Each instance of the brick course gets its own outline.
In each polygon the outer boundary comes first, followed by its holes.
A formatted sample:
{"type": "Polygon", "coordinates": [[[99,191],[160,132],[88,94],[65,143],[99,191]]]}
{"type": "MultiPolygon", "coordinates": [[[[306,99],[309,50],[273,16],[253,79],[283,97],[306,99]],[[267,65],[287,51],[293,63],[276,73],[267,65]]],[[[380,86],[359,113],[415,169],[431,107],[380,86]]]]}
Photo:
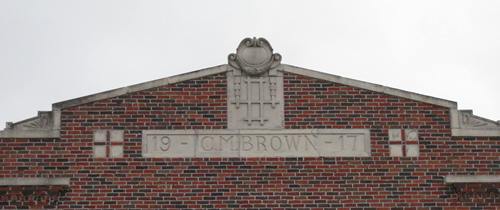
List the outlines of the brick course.
{"type": "MultiPolygon", "coordinates": [[[[226,75],[219,74],[124,95],[73,107],[62,110],[61,139],[0,139],[0,177],[71,177],[71,184],[66,194],[60,199],[58,207],[64,209],[94,208],[99,209],[202,209],[417,209],[441,209],[474,208],[495,209],[499,207],[499,197],[461,201],[451,187],[443,182],[443,177],[447,175],[500,175],[500,137],[451,137],[449,112],[447,108],[289,73],[284,73],[285,129],[333,128],[366,128],[371,130],[372,157],[287,158],[141,158],[141,131],[148,129],[225,129],[227,125],[226,75]],[[93,131],[98,129],[114,129],[125,130],[124,158],[92,158],[93,131]],[[390,128],[401,129],[418,128],[420,157],[389,157],[388,132],[390,128]]],[[[0,201],[2,208],[23,208],[26,204],[13,204],[0,201]]]]}

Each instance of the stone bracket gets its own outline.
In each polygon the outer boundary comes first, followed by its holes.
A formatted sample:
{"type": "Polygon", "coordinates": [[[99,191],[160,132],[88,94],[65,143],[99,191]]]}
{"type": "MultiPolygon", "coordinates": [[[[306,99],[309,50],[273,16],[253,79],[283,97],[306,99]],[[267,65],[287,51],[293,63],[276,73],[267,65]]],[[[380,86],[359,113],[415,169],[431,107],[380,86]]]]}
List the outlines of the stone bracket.
{"type": "Polygon", "coordinates": [[[0,208],[7,207],[5,208],[10,208],[14,207],[19,209],[23,208],[38,209],[49,209],[56,208],[60,200],[69,190],[69,178],[0,178],[0,208]]]}
{"type": "Polygon", "coordinates": [[[457,194],[459,201],[464,202],[469,202],[474,201],[480,199],[496,199],[500,198],[500,183],[455,183],[451,184],[453,192],[457,194]]]}
{"type": "Polygon", "coordinates": [[[4,207],[9,208],[14,207],[18,209],[24,209],[27,207],[30,209],[50,209],[57,208],[57,206],[60,202],[61,197],[64,197],[69,190],[68,186],[57,185],[41,186],[24,186],[0,186],[0,208],[4,207]]]}
{"type": "Polygon", "coordinates": [[[496,199],[500,198],[500,175],[497,176],[493,175],[480,175],[476,176],[445,176],[445,183],[450,184],[453,192],[457,194],[459,201],[464,202],[480,202],[484,199],[496,199]]]}

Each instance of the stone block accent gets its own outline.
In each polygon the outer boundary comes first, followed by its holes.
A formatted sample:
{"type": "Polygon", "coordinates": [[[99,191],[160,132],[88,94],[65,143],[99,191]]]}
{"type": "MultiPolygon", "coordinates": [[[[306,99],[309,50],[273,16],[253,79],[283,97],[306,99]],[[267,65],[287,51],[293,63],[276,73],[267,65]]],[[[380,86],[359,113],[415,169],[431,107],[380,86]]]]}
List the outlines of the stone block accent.
{"type": "Polygon", "coordinates": [[[417,157],[420,155],[420,151],[418,143],[419,138],[417,129],[388,129],[389,139],[389,144],[390,156],[397,157],[417,157]],[[402,136],[402,132],[404,132],[404,136],[402,136]]]}
{"type": "Polygon", "coordinates": [[[418,157],[420,153],[419,152],[419,145],[405,145],[406,149],[406,156],[409,157],[418,157]]]}
{"type": "Polygon", "coordinates": [[[111,130],[109,131],[110,137],[110,141],[113,142],[123,142],[124,138],[124,131],[122,130],[111,130]]]}
{"type": "Polygon", "coordinates": [[[106,142],[108,137],[107,138],[108,133],[107,130],[96,130],[98,131],[94,131],[94,135],[93,138],[94,142],[106,142]]]}
{"type": "Polygon", "coordinates": [[[405,134],[405,141],[418,141],[418,130],[414,129],[406,129],[404,130],[405,134]]]}
{"type": "Polygon", "coordinates": [[[123,145],[112,145],[110,148],[110,157],[115,158],[123,157],[123,145]]]}
{"type": "Polygon", "coordinates": [[[401,129],[390,129],[388,130],[389,134],[389,141],[400,141],[402,140],[401,129]]]}
{"type": "Polygon", "coordinates": [[[94,145],[93,150],[95,159],[96,158],[103,158],[107,156],[106,146],[104,145],[94,145]]]}
{"type": "Polygon", "coordinates": [[[107,157],[116,158],[123,157],[123,152],[124,130],[96,130],[93,135],[94,139],[94,144],[93,149],[95,158],[103,158],[107,157]]]}
{"type": "Polygon", "coordinates": [[[390,152],[390,156],[393,157],[401,157],[405,156],[403,154],[403,150],[402,145],[389,145],[390,152]]]}

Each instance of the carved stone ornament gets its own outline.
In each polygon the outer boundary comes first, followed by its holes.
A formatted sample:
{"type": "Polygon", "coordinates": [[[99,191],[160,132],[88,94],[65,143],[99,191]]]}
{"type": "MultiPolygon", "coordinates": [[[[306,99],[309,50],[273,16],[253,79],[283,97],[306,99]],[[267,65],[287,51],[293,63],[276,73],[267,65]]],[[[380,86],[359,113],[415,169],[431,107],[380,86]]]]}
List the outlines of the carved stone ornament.
{"type": "Polygon", "coordinates": [[[233,53],[228,56],[228,61],[229,65],[235,68],[243,71],[250,75],[259,75],[276,67],[280,64],[281,60],[281,55],[277,53],[273,54],[273,50],[270,44],[266,39],[262,38],[253,38],[246,38],[241,41],[237,49],[236,54],[233,53]]]}
{"type": "Polygon", "coordinates": [[[232,69],[227,72],[228,98],[228,129],[282,129],[284,122],[284,115],[283,74],[280,63],[282,57],[278,54],[273,54],[273,50],[268,41],[262,38],[245,38],[239,45],[237,49],[237,54],[229,54],[229,64],[232,69]]]}
{"type": "Polygon", "coordinates": [[[7,123],[6,128],[10,130],[50,130],[53,123],[52,114],[51,112],[42,112],[42,111],[38,113],[38,116],[31,118],[15,123],[7,123]]]}
{"type": "Polygon", "coordinates": [[[464,128],[483,129],[500,129],[500,124],[497,122],[480,117],[473,114],[472,110],[460,110],[459,113],[459,124],[460,128],[464,128]]]}
{"type": "Polygon", "coordinates": [[[57,207],[61,200],[69,190],[68,186],[5,186],[0,188],[0,209],[6,208],[10,208],[14,207],[17,209],[53,209],[57,207]]]}
{"type": "Polygon", "coordinates": [[[483,199],[500,199],[500,183],[454,183],[452,185],[452,189],[457,195],[459,201],[466,202],[472,202],[476,201],[477,202],[483,199]]]}

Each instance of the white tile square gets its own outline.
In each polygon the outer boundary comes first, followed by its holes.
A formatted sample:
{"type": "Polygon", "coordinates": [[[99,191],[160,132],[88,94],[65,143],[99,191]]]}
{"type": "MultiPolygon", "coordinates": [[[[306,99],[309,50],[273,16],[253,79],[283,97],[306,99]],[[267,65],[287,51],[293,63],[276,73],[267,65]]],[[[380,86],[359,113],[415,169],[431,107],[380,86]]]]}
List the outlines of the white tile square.
{"type": "Polygon", "coordinates": [[[110,141],[113,142],[123,142],[124,136],[124,131],[122,130],[110,130],[110,141]]]}
{"type": "Polygon", "coordinates": [[[94,145],[93,149],[94,155],[95,158],[99,158],[106,157],[106,146],[102,145],[94,145]]]}
{"type": "Polygon", "coordinates": [[[95,132],[94,130],[93,138],[94,142],[106,142],[107,136],[107,131],[105,130],[96,130],[95,132]]]}
{"type": "Polygon", "coordinates": [[[123,157],[123,145],[112,145],[110,149],[110,157],[116,158],[119,157],[123,157]]]}
{"type": "Polygon", "coordinates": [[[389,137],[389,141],[400,141],[402,140],[401,129],[389,129],[388,131],[389,137]]]}
{"type": "Polygon", "coordinates": [[[409,157],[418,157],[419,155],[419,145],[406,145],[406,156],[409,157]]]}
{"type": "Polygon", "coordinates": [[[390,156],[395,157],[401,157],[403,156],[402,145],[389,145],[390,152],[390,156]]]}
{"type": "Polygon", "coordinates": [[[405,140],[408,141],[418,141],[418,130],[416,129],[405,129],[405,140]]]}

